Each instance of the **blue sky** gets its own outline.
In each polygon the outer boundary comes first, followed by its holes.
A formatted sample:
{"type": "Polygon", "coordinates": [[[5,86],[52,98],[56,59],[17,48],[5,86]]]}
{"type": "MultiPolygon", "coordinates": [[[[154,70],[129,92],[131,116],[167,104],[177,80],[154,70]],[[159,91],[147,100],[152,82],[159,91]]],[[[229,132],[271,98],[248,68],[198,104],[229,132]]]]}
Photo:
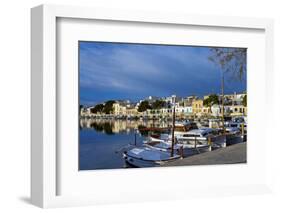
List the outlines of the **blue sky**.
{"type": "MultiPolygon", "coordinates": [[[[80,104],[86,105],[90,105],[109,100],[129,99],[135,101],[151,95],[160,97],[169,96],[173,94],[184,97],[191,95],[196,95],[201,96],[212,93],[220,93],[221,81],[221,74],[220,69],[209,60],[210,50],[208,47],[181,46],[163,45],[134,44],[116,43],[94,42],[79,42],[79,47],[80,59],[79,63],[80,83],[80,104]]],[[[242,81],[233,78],[232,74],[226,74],[225,81],[225,93],[241,92],[246,90],[246,75],[242,81]]]]}

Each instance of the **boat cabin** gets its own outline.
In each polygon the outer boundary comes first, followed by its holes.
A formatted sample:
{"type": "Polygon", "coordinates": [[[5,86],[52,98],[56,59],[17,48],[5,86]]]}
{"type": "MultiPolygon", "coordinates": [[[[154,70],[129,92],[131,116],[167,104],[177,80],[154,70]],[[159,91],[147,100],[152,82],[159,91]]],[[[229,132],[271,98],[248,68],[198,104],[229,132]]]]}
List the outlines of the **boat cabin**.
{"type": "Polygon", "coordinates": [[[188,122],[184,123],[177,123],[176,122],[174,131],[177,132],[186,132],[194,129],[198,129],[198,127],[196,123],[194,122],[188,122]]]}
{"type": "Polygon", "coordinates": [[[183,137],[192,138],[207,138],[208,136],[217,135],[218,133],[215,129],[209,128],[202,128],[198,129],[194,129],[187,132],[183,135],[183,137]]]}

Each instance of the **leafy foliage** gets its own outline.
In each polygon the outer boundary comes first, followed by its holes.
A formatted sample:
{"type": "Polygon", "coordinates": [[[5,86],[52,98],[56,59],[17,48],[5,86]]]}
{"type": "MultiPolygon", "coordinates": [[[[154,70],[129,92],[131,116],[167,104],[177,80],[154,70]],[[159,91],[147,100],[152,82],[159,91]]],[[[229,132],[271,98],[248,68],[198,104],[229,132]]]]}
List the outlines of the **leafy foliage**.
{"type": "Polygon", "coordinates": [[[151,109],[151,107],[148,101],[144,100],[146,101],[142,101],[139,106],[138,108],[138,112],[143,112],[147,110],[147,109],[151,109]]]}
{"type": "Polygon", "coordinates": [[[156,101],[152,103],[152,109],[159,109],[164,107],[165,106],[165,102],[162,100],[156,100],[156,101]]]}
{"type": "Polygon", "coordinates": [[[97,112],[101,113],[103,111],[104,107],[104,105],[102,104],[97,104],[95,107],[90,109],[91,113],[99,113],[97,112]]]}
{"type": "Polygon", "coordinates": [[[216,94],[212,94],[210,95],[209,96],[209,97],[203,100],[203,105],[209,107],[210,107],[215,104],[219,104],[219,98],[216,94]]]}
{"type": "Polygon", "coordinates": [[[113,104],[116,102],[114,100],[110,100],[106,102],[104,106],[103,111],[105,114],[111,114],[113,111],[113,104]]]}
{"type": "Polygon", "coordinates": [[[211,54],[209,58],[209,60],[213,62],[220,67],[223,71],[232,73],[234,77],[238,77],[239,80],[242,80],[244,75],[246,71],[246,55],[247,49],[245,48],[210,48],[211,54]]]}

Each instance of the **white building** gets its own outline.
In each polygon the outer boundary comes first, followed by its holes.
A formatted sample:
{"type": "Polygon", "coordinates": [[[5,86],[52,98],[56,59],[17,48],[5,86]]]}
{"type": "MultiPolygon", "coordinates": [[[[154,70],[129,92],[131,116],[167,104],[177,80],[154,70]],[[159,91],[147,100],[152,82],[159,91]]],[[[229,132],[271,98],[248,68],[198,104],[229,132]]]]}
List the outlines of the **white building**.
{"type": "Polygon", "coordinates": [[[172,95],[163,99],[165,100],[164,101],[170,105],[172,105],[174,103],[178,105],[180,104],[177,102],[181,101],[181,98],[176,96],[177,95],[172,95]]]}
{"type": "MultiPolygon", "coordinates": [[[[211,106],[211,114],[214,116],[221,116],[222,110],[222,106],[218,105],[215,105],[211,106]]],[[[231,114],[232,110],[231,106],[224,106],[224,114],[227,115],[231,114]]]]}
{"type": "Polygon", "coordinates": [[[192,114],[192,106],[184,106],[186,107],[182,106],[176,106],[175,111],[177,115],[187,115],[192,114]]]}

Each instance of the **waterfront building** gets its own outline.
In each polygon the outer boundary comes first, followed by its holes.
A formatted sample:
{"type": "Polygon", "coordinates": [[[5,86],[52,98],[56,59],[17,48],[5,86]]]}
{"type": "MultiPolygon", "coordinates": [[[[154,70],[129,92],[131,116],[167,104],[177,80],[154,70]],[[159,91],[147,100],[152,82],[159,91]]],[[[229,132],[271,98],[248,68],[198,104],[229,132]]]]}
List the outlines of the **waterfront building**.
{"type": "MultiPolygon", "coordinates": [[[[138,107],[140,102],[134,104],[127,100],[116,100],[112,107],[113,107],[112,115],[106,115],[102,112],[92,113],[92,109],[96,106],[84,107],[80,108],[80,113],[81,117],[85,117],[114,116],[122,118],[127,117],[134,117],[159,118],[171,117],[173,109],[172,108],[172,102],[175,107],[175,112],[177,117],[187,118],[191,115],[200,116],[207,116],[211,115],[215,117],[221,116],[222,112],[221,105],[217,104],[209,107],[203,105],[203,100],[209,97],[208,95],[202,97],[204,99],[200,99],[196,96],[190,96],[183,98],[181,98],[175,95],[170,95],[172,96],[159,98],[154,96],[150,96],[144,100],[149,100],[151,105],[154,101],[158,100],[162,100],[166,102],[161,109],[148,109],[143,112],[138,112],[138,107]]],[[[240,116],[247,115],[247,107],[242,105],[243,99],[246,94],[244,93],[239,94],[233,93],[235,94],[224,94],[224,112],[225,116],[240,116]]],[[[222,96],[220,94],[219,99],[221,100],[222,96]]]]}
{"type": "Polygon", "coordinates": [[[89,115],[89,113],[88,109],[83,107],[83,108],[80,109],[80,115],[83,117],[85,117],[89,115]]]}
{"type": "MultiPolygon", "coordinates": [[[[233,94],[226,94],[224,95],[224,99],[225,105],[242,105],[242,102],[245,95],[246,97],[246,93],[238,93],[234,92],[233,94]]],[[[219,96],[220,101],[221,101],[222,95],[219,96]]]]}
{"type": "Polygon", "coordinates": [[[234,105],[229,108],[231,108],[231,112],[230,115],[233,116],[242,116],[247,115],[247,107],[246,107],[242,105],[234,105]]]}
{"type": "Polygon", "coordinates": [[[176,117],[177,116],[183,117],[188,116],[192,114],[192,106],[185,106],[187,107],[181,106],[179,106],[175,108],[176,117]]]}
{"type": "Polygon", "coordinates": [[[216,105],[211,106],[211,115],[216,117],[221,116],[221,107],[219,105],[215,104],[216,105]]]}
{"type": "Polygon", "coordinates": [[[113,104],[113,114],[116,116],[125,116],[127,112],[126,105],[126,103],[120,102],[119,101],[113,104]]]}
{"type": "Polygon", "coordinates": [[[198,100],[193,100],[192,105],[192,112],[195,116],[196,115],[200,116],[202,113],[203,104],[203,100],[201,99],[196,99],[198,100]]]}
{"type": "MultiPolygon", "coordinates": [[[[211,115],[216,117],[221,116],[222,116],[222,106],[220,105],[214,104],[216,105],[211,106],[211,115]]],[[[232,106],[224,106],[224,115],[227,116],[231,116],[231,114],[232,106]]]]}
{"type": "Polygon", "coordinates": [[[172,96],[166,97],[163,99],[170,107],[173,103],[179,106],[179,102],[181,101],[181,98],[175,95],[170,95],[172,96]]]}
{"type": "Polygon", "coordinates": [[[182,99],[182,106],[186,107],[191,106],[192,106],[192,102],[197,99],[199,98],[196,96],[189,96],[182,99]]]}
{"type": "Polygon", "coordinates": [[[134,117],[138,116],[139,112],[138,114],[138,111],[136,107],[131,105],[132,106],[127,107],[126,110],[126,115],[129,117],[134,117]]]}
{"type": "Polygon", "coordinates": [[[162,117],[167,117],[172,116],[172,110],[173,112],[172,108],[161,108],[160,111],[162,117]]]}
{"type": "Polygon", "coordinates": [[[203,106],[201,112],[202,115],[207,115],[211,114],[211,108],[209,107],[203,106]]]}

